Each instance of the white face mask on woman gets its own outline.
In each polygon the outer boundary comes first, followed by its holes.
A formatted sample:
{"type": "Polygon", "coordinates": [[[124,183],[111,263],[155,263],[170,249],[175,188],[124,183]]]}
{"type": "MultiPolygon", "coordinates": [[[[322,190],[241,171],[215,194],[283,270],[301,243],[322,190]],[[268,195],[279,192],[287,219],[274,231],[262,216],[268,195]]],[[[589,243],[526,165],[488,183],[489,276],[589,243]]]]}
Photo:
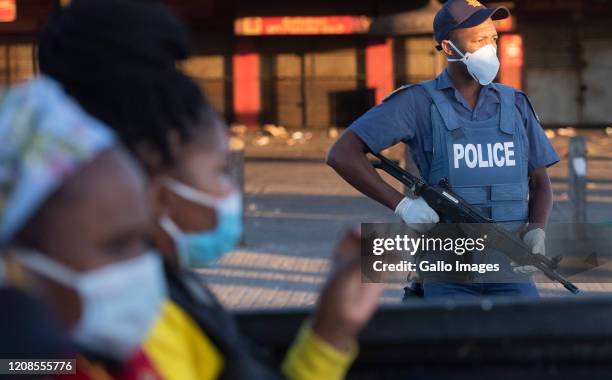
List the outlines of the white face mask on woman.
{"type": "Polygon", "coordinates": [[[462,54],[450,40],[449,41],[450,46],[463,58],[457,59],[448,59],[449,62],[463,62],[466,66],[469,74],[483,86],[491,83],[495,78],[499,70],[500,64],[497,54],[497,50],[495,46],[491,44],[486,45],[477,50],[473,53],[468,53],[462,54]]]}
{"type": "Polygon", "coordinates": [[[157,253],[148,253],[88,272],[78,272],[42,254],[34,252],[23,252],[15,256],[27,268],[76,291],[80,297],[81,307],[81,317],[73,331],[73,336],[77,344],[94,353],[105,355],[122,362],[127,361],[137,351],[158,313],[162,303],[166,296],[166,288],[161,258],[157,253]]]}

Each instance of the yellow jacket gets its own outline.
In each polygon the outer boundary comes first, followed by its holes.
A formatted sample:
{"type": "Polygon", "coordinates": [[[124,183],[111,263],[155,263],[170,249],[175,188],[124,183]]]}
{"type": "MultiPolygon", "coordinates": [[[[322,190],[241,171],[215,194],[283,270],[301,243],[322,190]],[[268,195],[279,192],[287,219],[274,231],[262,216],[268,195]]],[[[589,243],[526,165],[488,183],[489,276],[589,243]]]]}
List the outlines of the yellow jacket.
{"type": "MultiPolygon", "coordinates": [[[[174,302],[169,299],[164,305],[160,316],[153,327],[143,346],[144,351],[157,370],[165,379],[200,380],[217,379],[223,371],[224,365],[224,359],[221,353],[194,320],[174,302]]],[[[282,365],[282,372],[287,379],[294,380],[334,380],[344,378],[347,371],[357,353],[356,347],[348,354],[341,353],[321,339],[315,334],[308,323],[304,323],[282,365]]]]}

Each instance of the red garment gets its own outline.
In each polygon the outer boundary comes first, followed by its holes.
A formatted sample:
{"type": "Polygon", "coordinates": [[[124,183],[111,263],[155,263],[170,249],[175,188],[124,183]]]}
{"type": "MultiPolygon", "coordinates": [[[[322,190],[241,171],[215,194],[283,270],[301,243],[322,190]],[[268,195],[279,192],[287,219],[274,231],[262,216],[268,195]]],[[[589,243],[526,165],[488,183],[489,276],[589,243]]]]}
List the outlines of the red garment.
{"type": "Polygon", "coordinates": [[[160,374],[159,374],[143,351],[139,350],[133,358],[127,362],[119,372],[112,372],[106,368],[100,363],[94,363],[82,357],[77,357],[76,374],[55,375],[55,380],[163,380],[160,374]]]}

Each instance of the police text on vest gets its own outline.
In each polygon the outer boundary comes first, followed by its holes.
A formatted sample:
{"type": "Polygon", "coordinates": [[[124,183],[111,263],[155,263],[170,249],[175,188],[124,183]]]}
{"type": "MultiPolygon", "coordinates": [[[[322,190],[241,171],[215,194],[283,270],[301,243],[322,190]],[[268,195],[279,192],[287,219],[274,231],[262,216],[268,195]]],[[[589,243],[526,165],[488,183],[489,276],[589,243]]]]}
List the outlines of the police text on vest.
{"type": "Polygon", "coordinates": [[[469,168],[508,167],[517,165],[514,158],[514,142],[500,142],[492,144],[490,143],[485,145],[481,144],[453,144],[453,150],[454,168],[458,170],[461,161],[464,161],[466,166],[469,168]]]}

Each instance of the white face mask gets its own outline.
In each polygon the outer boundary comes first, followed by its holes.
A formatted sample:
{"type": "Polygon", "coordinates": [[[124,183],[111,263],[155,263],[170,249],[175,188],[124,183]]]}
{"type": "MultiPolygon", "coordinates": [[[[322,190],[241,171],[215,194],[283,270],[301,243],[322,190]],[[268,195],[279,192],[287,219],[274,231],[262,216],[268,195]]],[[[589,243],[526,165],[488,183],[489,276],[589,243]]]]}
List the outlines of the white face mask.
{"type": "Polygon", "coordinates": [[[450,46],[463,58],[457,59],[448,59],[449,62],[455,62],[460,61],[465,64],[470,75],[482,85],[488,85],[494,80],[499,70],[500,64],[495,46],[491,44],[485,45],[473,53],[469,53],[462,54],[450,40],[449,42],[450,46]]]}
{"type": "Polygon", "coordinates": [[[161,258],[158,254],[149,253],[89,272],[77,272],[40,253],[26,252],[15,255],[23,265],[36,272],[57,282],[75,290],[79,295],[81,303],[81,317],[73,331],[73,336],[77,344],[95,353],[105,355],[122,362],[127,361],[137,350],[159,312],[160,307],[166,296],[166,288],[161,258]]]}

